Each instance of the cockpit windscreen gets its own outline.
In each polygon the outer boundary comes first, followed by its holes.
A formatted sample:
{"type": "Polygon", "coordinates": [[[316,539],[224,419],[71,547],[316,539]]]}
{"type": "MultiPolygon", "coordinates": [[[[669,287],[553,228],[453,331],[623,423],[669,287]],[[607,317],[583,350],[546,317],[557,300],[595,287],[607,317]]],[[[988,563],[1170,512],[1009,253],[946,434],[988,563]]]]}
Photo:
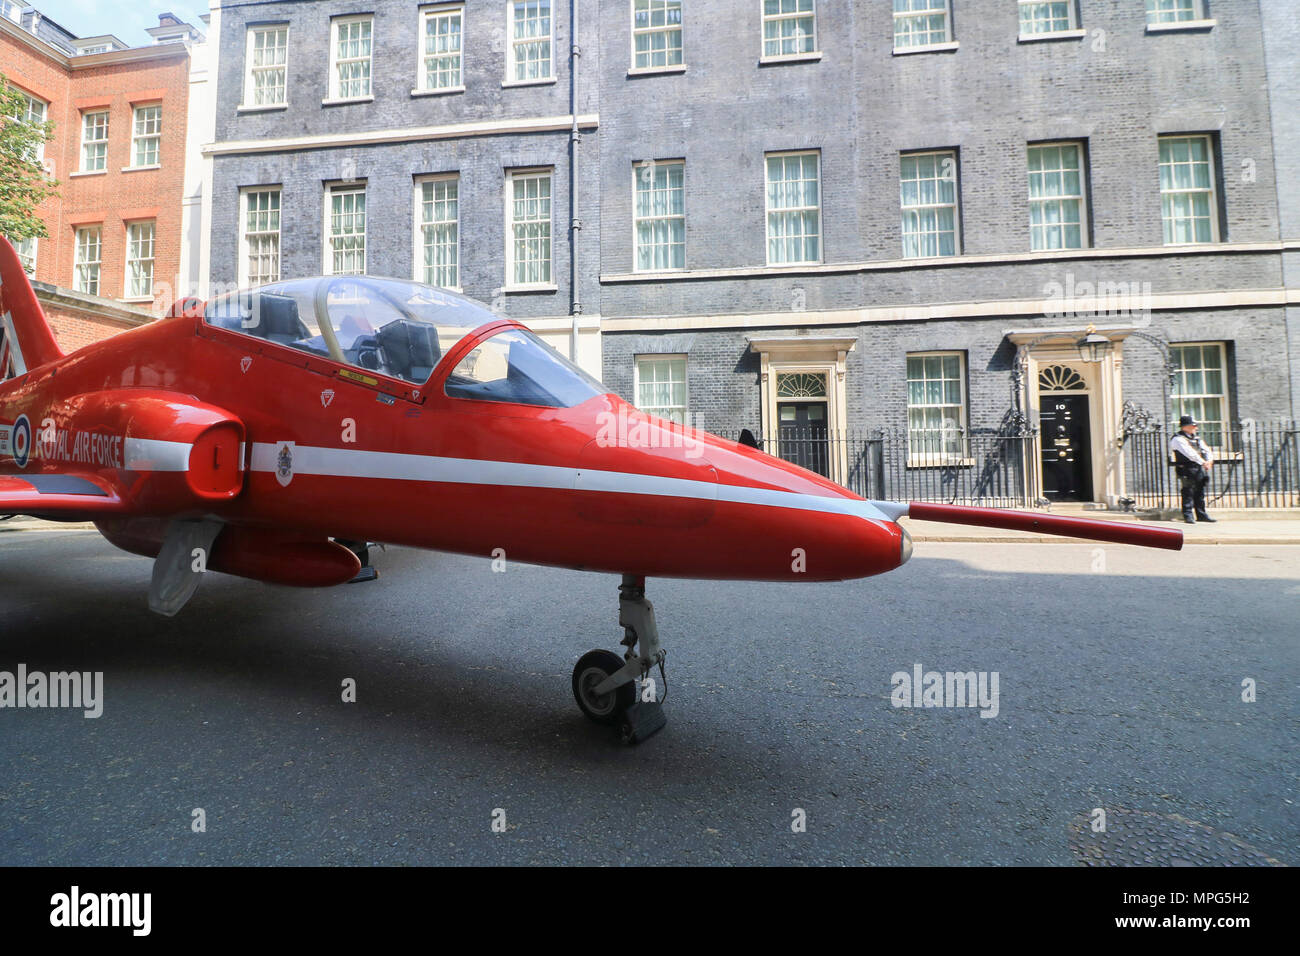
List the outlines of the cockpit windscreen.
{"type": "Polygon", "coordinates": [[[407,281],[356,276],[343,276],[284,281],[214,299],[206,307],[205,322],[359,368],[423,386],[443,354],[468,333],[498,317],[481,304],[436,288],[407,281]]]}
{"type": "Polygon", "coordinates": [[[486,338],[462,358],[446,379],[445,392],[450,397],[553,407],[572,407],[608,391],[600,382],[592,378],[530,332],[516,327],[504,329],[486,338]]]}

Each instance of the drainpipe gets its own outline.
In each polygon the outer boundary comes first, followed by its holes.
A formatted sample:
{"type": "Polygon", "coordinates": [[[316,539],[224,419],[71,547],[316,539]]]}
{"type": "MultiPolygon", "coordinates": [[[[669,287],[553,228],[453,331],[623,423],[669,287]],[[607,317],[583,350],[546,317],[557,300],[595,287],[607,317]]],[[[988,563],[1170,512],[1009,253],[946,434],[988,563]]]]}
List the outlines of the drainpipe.
{"type": "Polygon", "coordinates": [[[582,306],[580,299],[577,244],[582,225],[578,215],[578,149],[581,139],[578,121],[578,69],[581,53],[578,41],[579,5],[582,0],[570,0],[570,54],[569,58],[571,127],[569,149],[569,176],[570,218],[569,241],[570,273],[570,309],[572,318],[571,337],[571,359],[577,364],[582,306]]]}

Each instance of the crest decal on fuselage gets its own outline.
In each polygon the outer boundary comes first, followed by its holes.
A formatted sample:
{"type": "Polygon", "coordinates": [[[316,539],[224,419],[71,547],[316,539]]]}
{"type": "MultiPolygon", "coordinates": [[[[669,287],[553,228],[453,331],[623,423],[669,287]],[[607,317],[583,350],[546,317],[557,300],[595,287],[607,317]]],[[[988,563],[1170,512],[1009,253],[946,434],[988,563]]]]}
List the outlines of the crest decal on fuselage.
{"type": "Polygon", "coordinates": [[[276,457],[275,472],[276,478],[281,486],[287,487],[293,479],[294,471],[294,460],[295,442],[281,442],[278,446],[276,457]]]}

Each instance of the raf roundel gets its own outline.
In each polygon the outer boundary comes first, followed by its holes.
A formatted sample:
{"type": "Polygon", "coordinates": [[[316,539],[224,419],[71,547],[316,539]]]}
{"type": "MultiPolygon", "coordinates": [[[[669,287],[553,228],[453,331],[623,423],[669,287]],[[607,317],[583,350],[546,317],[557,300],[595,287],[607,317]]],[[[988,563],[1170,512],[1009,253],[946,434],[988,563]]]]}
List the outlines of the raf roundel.
{"type": "Polygon", "coordinates": [[[32,443],[30,422],[26,415],[20,415],[13,426],[11,438],[12,455],[17,467],[25,469],[29,461],[32,443]]]}

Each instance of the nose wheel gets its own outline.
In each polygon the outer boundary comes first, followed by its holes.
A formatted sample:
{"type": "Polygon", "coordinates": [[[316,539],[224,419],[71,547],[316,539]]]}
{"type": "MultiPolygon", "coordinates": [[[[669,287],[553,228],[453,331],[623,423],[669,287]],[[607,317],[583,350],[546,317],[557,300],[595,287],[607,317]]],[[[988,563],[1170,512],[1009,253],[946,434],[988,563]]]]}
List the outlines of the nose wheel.
{"type": "Polygon", "coordinates": [[[574,668],[572,682],[575,699],[583,714],[598,724],[612,725],[618,723],[624,711],[635,703],[635,687],[629,682],[605,693],[597,693],[595,689],[624,666],[624,661],[611,651],[599,649],[584,654],[574,668]]]}
{"type": "Polygon", "coordinates": [[[634,680],[645,678],[656,665],[663,675],[666,652],[659,643],[652,604],[645,597],[645,578],[640,576],[624,575],[620,589],[620,609],[619,622],[626,632],[622,643],[628,650],[623,658],[608,650],[593,650],[582,656],[573,670],[572,685],[575,699],[582,713],[595,723],[618,727],[624,743],[637,743],[662,729],[666,722],[661,700],[638,700],[634,680]]]}

